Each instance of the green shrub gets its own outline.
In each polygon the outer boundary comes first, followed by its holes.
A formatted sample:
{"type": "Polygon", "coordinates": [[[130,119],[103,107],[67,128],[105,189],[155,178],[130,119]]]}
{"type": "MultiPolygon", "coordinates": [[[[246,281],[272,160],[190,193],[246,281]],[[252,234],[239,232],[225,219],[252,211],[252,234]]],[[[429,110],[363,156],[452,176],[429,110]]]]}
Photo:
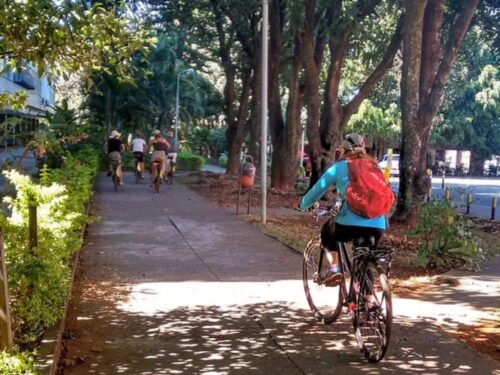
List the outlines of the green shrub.
{"type": "Polygon", "coordinates": [[[226,156],[220,156],[218,160],[218,165],[221,167],[225,167],[223,168],[227,167],[228,159],[228,157],[226,156]]]}
{"type": "Polygon", "coordinates": [[[204,166],[205,162],[204,158],[200,156],[195,155],[190,152],[182,152],[177,155],[177,168],[180,170],[199,171],[204,166]]]}
{"type": "Polygon", "coordinates": [[[0,353],[0,374],[19,375],[27,375],[36,374],[33,358],[29,353],[23,352],[18,353],[14,351],[10,352],[2,351],[0,353]]]}
{"type": "Polygon", "coordinates": [[[458,214],[455,208],[451,206],[449,202],[443,201],[436,201],[421,204],[419,211],[419,217],[417,226],[414,232],[422,241],[422,245],[419,252],[419,263],[424,266],[433,267],[455,267],[467,265],[477,267],[477,261],[484,259],[483,253],[472,231],[472,221],[468,218],[458,214]]]}
{"type": "Polygon", "coordinates": [[[15,334],[25,342],[36,342],[45,326],[53,324],[62,316],[62,309],[69,293],[70,258],[81,247],[80,228],[88,219],[84,213],[85,207],[92,194],[92,187],[98,164],[97,153],[91,150],[82,150],[74,156],[68,155],[61,169],[42,169],[39,183],[33,182],[30,178],[15,171],[5,172],[6,176],[16,188],[16,196],[3,198],[12,213],[7,217],[0,214],[0,224],[4,232],[9,290],[15,334]],[[28,223],[29,209],[32,205],[37,207],[38,231],[38,246],[32,250],[28,246],[28,223]]]}

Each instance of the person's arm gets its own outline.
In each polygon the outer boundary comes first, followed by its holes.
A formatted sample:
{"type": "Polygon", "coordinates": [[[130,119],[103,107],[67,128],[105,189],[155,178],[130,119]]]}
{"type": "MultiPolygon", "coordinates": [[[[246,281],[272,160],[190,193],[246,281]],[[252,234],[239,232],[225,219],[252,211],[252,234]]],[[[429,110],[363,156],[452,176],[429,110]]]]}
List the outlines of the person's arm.
{"type": "Polygon", "coordinates": [[[120,146],[120,151],[121,153],[125,152],[125,147],[124,143],[121,143],[120,146]]]}
{"type": "Polygon", "coordinates": [[[307,193],[302,199],[300,203],[299,208],[303,210],[310,207],[324,195],[327,191],[329,187],[337,182],[337,170],[338,164],[336,163],[327,170],[316,183],[307,193]]]}

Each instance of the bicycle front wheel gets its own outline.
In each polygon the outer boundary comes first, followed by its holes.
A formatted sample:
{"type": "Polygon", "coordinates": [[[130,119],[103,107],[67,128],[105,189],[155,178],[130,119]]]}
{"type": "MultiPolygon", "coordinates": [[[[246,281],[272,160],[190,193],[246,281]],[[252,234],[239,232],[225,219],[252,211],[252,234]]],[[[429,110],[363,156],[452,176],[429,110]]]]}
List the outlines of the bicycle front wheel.
{"type": "Polygon", "coordinates": [[[324,284],[323,279],[327,272],[328,262],[325,255],[322,255],[321,247],[319,239],[312,239],[308,243],[304,252],[303,263],[303,281],[306,297],[309,305],[317,320],[322,321],[326,324],[330,324],[337,320],[342,310],[343,300],[343,293],[340,284],[333,286],[324,284]]]}
{"type": "Polygon", "coordinates": [[[387,276],[382,267],[377,267],[376,263],[368,262],[366,273],[362,280],[356,279],[355,289],[357,293],[356,307],[354,313],[353,326],[355,334],[360,350],[368,361],[375,363],[383,359],[387,352],[391,336],[393,316],[392,315],[392,296],[387,276]]]}

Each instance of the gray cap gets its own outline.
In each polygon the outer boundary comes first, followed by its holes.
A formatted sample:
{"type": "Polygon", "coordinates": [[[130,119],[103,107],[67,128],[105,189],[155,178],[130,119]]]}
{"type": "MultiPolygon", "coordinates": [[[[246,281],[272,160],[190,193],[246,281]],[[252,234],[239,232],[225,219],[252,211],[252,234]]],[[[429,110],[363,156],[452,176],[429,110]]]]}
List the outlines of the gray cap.
{"type": "Polygon", "coordinates": [[[356,151],[365,149],[365,142],[364,137],[358,134],[353,133],[351,134],[347,134],[341,144],[342,147],[348,150],[352,150],[356,151]]]}

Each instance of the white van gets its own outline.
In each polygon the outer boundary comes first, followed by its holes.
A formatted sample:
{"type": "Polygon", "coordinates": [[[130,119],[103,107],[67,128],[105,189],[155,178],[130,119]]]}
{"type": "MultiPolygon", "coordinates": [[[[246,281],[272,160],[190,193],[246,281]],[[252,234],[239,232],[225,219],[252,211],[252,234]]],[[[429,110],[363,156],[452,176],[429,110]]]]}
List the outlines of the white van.
{"type": "MultiPolygon", "coordinates": [[[[399,175],[399,154],[392,154],[392,158],[390,174],[393,175],[399,175]]],[[[389,155],[387,154],[386,153],[378,164],[378,166],[382,169],[386,168],[388,163],[389,155]]]]}

